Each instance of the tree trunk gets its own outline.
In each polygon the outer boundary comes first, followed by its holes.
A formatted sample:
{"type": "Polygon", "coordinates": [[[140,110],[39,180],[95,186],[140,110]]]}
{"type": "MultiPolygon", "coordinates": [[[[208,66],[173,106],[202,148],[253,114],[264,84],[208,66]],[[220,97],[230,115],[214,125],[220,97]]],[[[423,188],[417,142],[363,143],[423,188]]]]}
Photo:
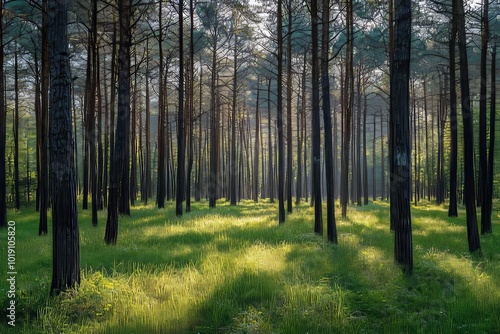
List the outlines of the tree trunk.
{"type": "Polygon", "coordinates": [[[177,125],[177,165],[176,210],[176,215],[180,217],[183,213],[183,202],[185,195],[185,144],[184,129],[185,125],[184,114],[184,57],[184,40],[183,27],[184,23],[183,16],[183,1],[179,1],[179,64],[178,104],[177,125]]]}
{"type": "Polygon", "coordinates": [[[50,143],[50,167],[52,202],[53,248],[53,270],[51,288],[51,294],[54,295],[66,289],[79,287],[80,279],[80,268],[79,235],[76,202],[76,184],[71,115],[71,80],[67,33],[67,0],[55,1],[51,0],[48,7],[49,22],[48,33],[50,48],[50,72],[51,76],[50,93],[50,125],[49,129],[50,143]]]}
{"type": "Polygon", "coordinates": [[[270,199],[270,203],[274,203],[274,191],[275,193],[274,184],[274,180],[275,180],[273,172],[273,143],[272,139],[271,120],[271,78],[268,81],[268,98],[267,96],[268,104],[268,148],[269,155],[268,164],[268,176],[269,180],[268,185],[268,195],[270,199]]]}
{"type": "Polygon", "coordinates": [[[395,235],[395,259],[402,267],[405,274],[411,275],[413,268],[412,240],[410,206],[411,190],[411,151],[409,137],[409,117],[410,111],[409,96],[411,34],[411,0],[397,0],[395,4],[395,35],[393,60],[391,66],[391,115],[390,122],[391,130],[390,145],[394,150],[391,156],[394,174],[391,180],[391,207],[395,208],[396,216],[394,221],[395,235]]]}
{"type": "Polygon", "coordinates": [[[14,104],[14,124],[13,128],[14,150],[14,177],[15,199],[15,206],[16,210],[20,210],[19,175],[19,84],[18,61],[18,53],[16,49],[14,60],[14,82],[15,99],[14,104]]]}
{"type": "Polygon", "coordinates": [[[42,37],[42,45],[41,60],[42,64],[41,69],[41,124],[40,135],[41,139],[40,144],[40,160],[39,191],[40,204],[39,207],[40,218],[39,223],[39,235],[43,235],[48,233],[47,218],[47,211],[49,207],[49,182],[48,159],[48,148],[49,106],[49,53],[48,30],[47,32],[48,22],[48,0],[42,0],[42,27],[41,31],[42,37]]]}
{"type": "MultiPolygon", "coordinates": [[[[457,107],[456,80],[456,67],[455,50],[457,29],[456,26],[456,21],[452,19],[451,22],[451,31],[449,43],[449,71],[450,93],[450,130],[451,134],[450,157],[450,194],[448,216],[451,217],[458,217],[457,200],[457,180],[458,140],[457,107]]],[[[428,162],[426,157],[426,170],[428,170],[428,162]]],[[[426,135],[426,150],[428,150],[427,139],[426,135]]],[[[426,121],[426,128],[427,126],[427,119],[426,121]]]]}
{"type": "Polygon", "coordinates": [[[278,146],[278,201],[279,211],[278,218],[280,224],[285,222],[284,195],[284,175],[285,171],[284,166],[284,153],[283,130],[282,89],[283,71],[283,40],[282,9],[282,0],[278,0],[277,19],[277,44],[278,42],[277,51],[277,114],[278,146]]]}
{"type": "Polygon", "coordinates": [[[292,4],[292,0],[287,0],[288,12],[288,21],[287,44],[287,56],[286,60],[287,82],[286,92],[287,108],[286,112],[287,114],[287,162],[286,183],[285,190],[286,188],[287,206],[287,212],[291,213],[293,210],[292,193],[293,167],[293,160],[292,115],[292,43],[293,27],[292,4]]]}
{"type": "Polygon", "coordinates": [[[340,195],[342,210],[342,218],[346,219],[348,201],[349,199],[348,180],[349,176],[349,156],[351,131],[352,100],[353,84],[352,85],[353,77],[353,26],[352,0],[347,0],[346,3],[347,16],[346,29],[347,40],[345,70],[345,78],[343,98],[344,115],[343,120],[343,135],[342,146],[341,169],[341,195],[340,195]]]}
{"type": "Polygon", "coordinates": [[[129,185],[123,178],[124,174],[128,176],[128,156],[126,152],[129,143],[128,136],[128,130],[130,123],[130,45],[131,36],[130,31],[131,5],[130,0],[120,0],[117,5],[121,14],[119,18],[120,36],[118,62],[118,106],[114,153],[112,157],[110,180],[108,213],[105,236],[105,243],[114,245],[117,241],[118,231],[118,203],[121,198],[128,202],[128,194],[124,192],[120,192],[120,184],[123,191],[129,185]]]}
{"type": "Polygon", "coordinates": [[[470,100],[468,65],[466,39],[465,18],[463,0],[453,0],[453,11],[458,33],[458,41],[460,65],[460,76],[462,115],[463,126],[464,158],[464,169],[465,185],[464,189],[469,252],[473,252],[480,251],[480,243],[477,223],[475,190],[474,171],[473,121],[470,100]]]}
{"type": "Polygon", "coordinates": [[[312,165],[313,163],[312,176],[313,180],[312,184],[314,195],[314,207],[315,217],[314,232],[320,235],[324,234],[323,233],[322,206],[321,189],[321,170],[320,117],[320,89],[319,85],[320,77],[320,70],[318,62],[318,54],[319,50],[318,41],[318,5],[317,0],[311,0],[311,12],[312,60],[312,88],[311,92],[312,112],[312,165]]]}
{"type": "Polygon", "coordinates": [[[257,90],[256,103],[255,126],[255,144],[254,149],[253,172],[253,199],[256,204],[258,202],[259,192],[258,186],[259,184],[259,164],[260,142],[260,107],[259,105],[260,101],[259,96],[260,98],[260,77],[257,80],[257,90]]]}
{"type": "Polygon", "coordinates": [[[325,170],[326,182],[327,204],[327,237],[329,242],[337,243],[337,232],[335,218],[334,180],[335,176],[334,172],[333,149],[332,143],[333,137],[330,99],[329,64],[329,44],[330,34],[329,30],[330,10],[330,0],[322,0],[322,46],[321,63],[322,103],[325,133],[325,170]]]}
{"type": "Polygon", "coordinates": [[[480,76],[481,76],[480,84],[479,141],[479,179],[478,200],[481,204],[481,234],[491,233],[491,212],[488,201],[488,190],[489,173],[494,172],[488,169],[487,136],[487,59],[489,31],[489,25],[488,23],[489,17],[488,13],[489,9],[489,1],[485,0],[483,3],[483,14],[481,18],[482,29],[481,38],[482,43],[481,48],[480,76]]]}
{"type": "Polygon", "coordinates": [[[164,71],[163,56],[163,27],[161,23],[162,21],[162,0],[159,1],[158,19],[160,23],[158,37],[159,68],[159,83],[158,104],[159,102],[158,111],[159,115],[158,120],[158,137],[157,141],[158,153],[157,172],[158,178],[157,182],[156,203],[159,208],[165,208],[166,184],[166,177],[167,169],[165,158],[166,145],[165,134],[166,129],[165,126],[166,122],[165,117],[165,96],[164,98],[165,91],[163,75],[164,71]]]}
{"type": "Polygon", "coordinates": [[[494,166],[495,148],[496,115],[496,73],[495,75],[496,67],[496,41],[492,47],[492,51],[491,55],[492,59],[491,64],[491,85],[490,108],[490,135],[489,148],[488,165],[487,196],[483,204],[482,210],[485,210],[484,214],[490,217],[484,226],[482,224],[482,233],[492,233],[491,217],[492,211],[493,185],[494,166]],[[484,206],[487,206],[487,212],[484,206]]]}

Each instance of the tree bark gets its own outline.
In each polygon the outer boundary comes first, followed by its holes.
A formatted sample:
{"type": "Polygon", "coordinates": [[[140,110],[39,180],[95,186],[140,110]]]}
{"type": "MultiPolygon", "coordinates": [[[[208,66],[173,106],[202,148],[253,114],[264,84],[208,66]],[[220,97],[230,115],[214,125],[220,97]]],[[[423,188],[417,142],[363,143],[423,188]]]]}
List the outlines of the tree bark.
{"type": "Polygon", "coordinates": [[[122,190],[128,187],[128,183],[123,178],[124,174],[128,176],[128,156],[126,152],[129,143],[128,136],[128,130],[130,123],[130,38],[131,0],[119,0],[118,5],[120,15],[119,20],[120,36],[118,62],[118,97],[117,122],[115,139],[115,147],[110,168],[112,171],[110,180],[108,213],[105,236],[105,242],[112,245],[116,244],[118,233],[118,205],[120,198],[128,202],[128,194],[124,192],[120,192],[120,185],[122,190]]]}
{"type": "MultiPolygon", "coordinates": [[[[456,61],[455,57],[456,51],[455,52],[457,30],[456,26],[456,22],[453,18],[451,21],[451,31],[449,43],[449,70],[450,92],[450,128],[451,134],[450,157],[450,192],[448,216],[451,217],[458,217],[457,200],[457,191],[458,139],[457,108],[456,77],[456,61]]],[[[428,168],[428,156],[426,159],[426,171],[428,168]]],[[[426,135],[426,151],[428,150],[427,139],[426,135]]],[[[426,129],[427,127],[427,119],[426,121],[426,129]]]]}
{"type": "Polygon", "coordinates": [[[312,88],[311,92],[312,114],[312,163],[313,167],[312,172],[312,186],[314,194],[314,221],[314,232],[320,235],[324,234],[323,233],[322,206],[321,189],[321,165],[320,122],[320,89],[319,85],[320,79],[320,70],[318,62],[318,54],[319,50],[318,41],[318,4],[317,0],[311,0],[311,12],[312,60],[312,88]]]}
{"type": "Polygon", "coordinates": [[[285,222],[284,195],[284,175],[285,171],[284,166],[283,118],[282,98],[283,64],[283,40],[282,9],[282,0],[278,0],[277,19],[277,44],[278,42],[277,51],[277,114],[278,146],[278,212],[279,210],[278,219],[280,224],[285,222]]]}
{"type": "Polygon", "coordinates": [[[458,33],[458,41],[460,65],[460,76],[462,115],[463,126],[464,162],[464,171],[465,185],[464,190],[469,251],[472,252],[480,251],[480,243],[477,223],[474,172],[474,167],[473,122],[470,98],[469,80],[465,22],[465,18],[463,0],[453,0],[453,11],[458,33]]]}
{"type": "Polygon", "coordinates": [[[185,91],[184,82],[184,39],[183,26],[184,24],[183,13],[184,8],[183,4],[183,0],[180,0],[178,9],[179,13],[179,76],[177,122],[177,165],[176,210],[176,215],[180,217],[183,213],[183,202],[185,195],[185,144],[184,129],[185,125],[184,114],[184,89],[185,91]]]}
{"type": "Polygon", "coordinates": [[[50,125],[49,129],[50,147],[50,167],[52,202],[53,250],[53,268],[51,288],[51,295],[57,294],[67,288],[76,288],[80,282],[80,268],[79,235],[76,202],[76,182],[74,162],[74,153],[71,114],[71,81],[67,31],[67,0],[51,0],[48,7],[49,22],[48,33],[50,48],[50,72],[51,76],[50,89],[50,125]]]}
{"type": "Polygon", "coordinates": [[[411,189],[411,151],[409,137],[410,126],[409,117],[410,112],[409,89],[411,37],[411,0],[397,0],[395,4],[395,27],[394,52],[391,67],[390,93],[391,105],[390,125],[391,129],[390,146],[394,149],[391,156],[391,163],[394,168],[394,174],[391,178],[391,205],[395,210],[394,224],[395,234],[395,259],[402,267],[404,273],[408,275],[412,273],[413,266],[412,240],[410,207],[411,189]]]}
{"type": "Polygon", "coordinates": [[[337,232],[335,218],[334,179],[335,177],[334,170],[333,147],[332,143],[333,135],[330,96],[329,68],[329,44],[330,34],[329,30],[330,12],[330,0],[322,0],[322,46],[321,63],[322,103],[325,133],[325,170],[326,182],[327,204],[327,235],[328,241],[336,244],[338,242],[337,237],[337,232]]]}

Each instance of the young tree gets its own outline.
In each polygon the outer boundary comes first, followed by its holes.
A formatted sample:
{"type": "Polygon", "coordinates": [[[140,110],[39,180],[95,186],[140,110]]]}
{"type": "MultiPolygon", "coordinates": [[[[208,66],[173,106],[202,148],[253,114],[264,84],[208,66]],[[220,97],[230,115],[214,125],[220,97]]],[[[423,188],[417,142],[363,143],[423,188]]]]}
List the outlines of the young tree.
{"type": "Polygon", "coordinates": [[[76,202],[76,179],[75,175],[71,107],[71,81],[67,31],[68,14],[67,0],[49,0],[49,17],[48,34],[50,46],[50,125],[49,129],[50,147],[50,172],[52,203],[53,246],[53,270],[51,288],[51,294],[57,294],[64,289],[77,287],[80,282],[80,268],[79,235],[76,202]]]}
{"type": "Polygon", "coordinates": [[[284,188],[284,175],[285,171],[284,166],[284,153],[283,130],[282,89],[283,73],[283,35],[282,12],[282,0],[278,0],[277,9],[277,44],[278,42],[277,51],[277,117],[278,139],[278,188],[279,222],[280,224],[285,222],[284,195],[283,186],[284,188]]]}
{"type": "Polygon", "coordinates": [[[118,233],[118,203],[121,198],[128,202],[129,198],[127,194],[119,191],[128,186],[128,182],[124,182],[123,176],[128,175],[128,161],[126,153],[128,142],[128,129],[130,121],[130,42],[131,38],[130,33],[131,5],[131,0],[119,0],[118,4],[119,14],[119,27],[120,31],[118,63],[118,101],[117,118],[114,153],[111,159],[110,169],[113,171],[110,175],[108,213],[105,236],[105,243],[116,245],[118,233]]]}
{"type": "Polygon", "coordinates": [[[469,75],[468,69],[467,46],[465,23],[465,17],[463,0],[453,0],[453,17],[456,21],[456,25],[458,34],[458,40],[460,71],[461,103],[462,109],[464,156],[464,173],[465,183],[464,190],[469,251],[472,252],[480,251],[480,243],[477,223],[474,172],[474,162],[473,127],[472,112],[470,100],[469,75]]]}
{"type": "Polygon", "coordinates": [[[481,234],[491,233],[492,229],[491,218],[491,211],[489,205],[488,196],[489,189],[488,185],[489,181],[489,173],[493,173],[488,168],[487,135],[487,123],[486,119],[487,109],[487,61],[489,30],[489,0],[485,0],[483,3],[483,12],[481,18],[481,49],[480,72],[480,93],[479,138],[479,181],[478,198],[481,205],[481,234]]]}
{"type": "Polygon", "coordinates": [[[394,223],[395,233],[395,259],[402,267],[405,274],[411,274],[413,267],[412,240],[410,207],[411,189],[411,165],[410,161],[411,153],[409,134],[409,115],[410,111],[409,96],[410,61],[411,39],[411,0],[396,0],[395,5],[395,29],[394,52],[391,67],[390,93],[391,105],[391,115],[390,119],[391,133],[390,139],[393,150],[391,156],[394,174],[391,178],[391,204],[397,213],[394,223]]]}
{"type": "Polygon", "coordinates": [[[178,15],[179,13],[179,71],[178,104],[177,127],[177,170],[176,205],[176,215],[181,216],[183,212],[183,203],[185,191],[185,156],[184,117],[184,41],[183,43],[184,37],[183,28],[184,24],[183,13],[184,9],[183,0],[179,0],[178,15]]]}
{"type": "Polygon", "coordinates": [[[321,72],[322,94],[323,104],[322,102],[325,133],[325,167],[326,181],[327,203],[327,237],[330,242],[337,243],[337,235],[335,219],[334,186],[334,167],[332,142],[333,138],[332,127],[332,121],[330,100],[329,63],[329,43],[330,35],[329,31],[330,13],[330,0],[322,0],[322,37],[321,72]]]}
{"type": "MultiPolygon", "coordinates": [[[[450,101],[450,126],[451,136],[450,159],[450,192],[448,216],[451,217],[458,217],[457,200],[457,176],[458,144],[457,102],[456,85],[456,64],[455,53],[457,31],[456,28],[456,22],[452,17],[451,22],[451,30],[449,44],[449,61],[450,101]]],[[[426,135],[426,156],[428,148],[427,142],[428,140],[426,135]]],[[[428,157],[426,157],[426,171],[428,168],[428,157]]],[[[427,125],[427,119],[426,121],[426,127],[427,125]]]]}
{"type": "Polygon", "coordinates": [[[321,189],[321,160],[320,153],[321,149],[320,144],[320,113],[319,74],[318,53],[319,49],[318,44],[318,4],[317,0],[311,0],[311,20],[312,52],[312,89],[311,93],[312,107],[312,181],[312,185],[314,197],[314,205],[315,217],[314,232],[320,235],[324,234],[323,233],[322,206],[321,189]]]}

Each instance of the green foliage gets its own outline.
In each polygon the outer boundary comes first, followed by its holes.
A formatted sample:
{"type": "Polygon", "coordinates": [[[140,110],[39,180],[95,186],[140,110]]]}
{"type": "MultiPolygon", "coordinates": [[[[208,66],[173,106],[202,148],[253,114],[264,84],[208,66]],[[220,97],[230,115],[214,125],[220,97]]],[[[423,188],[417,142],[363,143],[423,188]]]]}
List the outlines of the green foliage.
{"type": "MultiPolygon", "coordinates": [[[[209,210],[206,203],[194,203],[191,212],[180,218],[175,216],[172,203],[160,211],[152,206],[133,208],[132,217],[121,217],[119,243],[111,248],[102,242],[105,212],[99,212],[100,226],[93,228],[89,211],[80,212],[82,280],[79,290],[71,290],[49,299],[51,238],[37,236],[37,213],[26,209],[9,217],[16,221],[18,270],[17,325],[13,332],[26,333],[351,333],[472,333],[500,332],[500,257],[497,250],[499,239],[496,233],[482,238],[483,257],[469,255],[464,218],[448,218],[446,208],[423,204],[412,209],[415,267],[413,276],[405,278],[393,261],[393,237],[388,228],[389,203],[381,202],[350,210],[347,220],[338,220],[339,244],[334,246],[313,232],[313,211],[307,204],[297,207],[282,227],[277,224],[277,206],[264,201],[256,205],[251,200],[234,207],[220,200],[215,209],[209,210]]],[[[498,214],[494,212],[494,232],[500,227],[498,214]]],[[[3,309],[8,301],[4,293],[1,303],[3,309]]],[[[2,322],[0,333],[6,330],[2,322]]]]}

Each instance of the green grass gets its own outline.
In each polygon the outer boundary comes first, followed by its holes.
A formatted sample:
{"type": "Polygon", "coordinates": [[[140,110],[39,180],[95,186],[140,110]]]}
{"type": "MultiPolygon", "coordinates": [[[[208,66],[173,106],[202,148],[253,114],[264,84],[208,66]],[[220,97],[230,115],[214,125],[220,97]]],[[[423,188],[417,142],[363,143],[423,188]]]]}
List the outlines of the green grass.
{"type": "MultiPolygon", "coordinates": [[[[207,203],[194,203],[192,212],[177,219],[171,202],[166,209],[159,210],[153,206],[132,208],[132,217],[121,217],[118,244],[110,247],[104,244],[105,212],[99,214],[99,227],[91,227],[90,211],[80,212],[82,282],[78,291],[69,291],[56,298],[48,297],[51,275],[51,236],[38,237],[37,213],[28,208],[17,213],[9,212],[9,218],[16,221],[17,279],[16,329],[7,328],[5,320],[0,324],[0,332],[39,333],[400,333],[500,333],[500,224],[498,215],[494,213],[494,234],[481,237],[482,255],[469,255],[463,210],[458,218],[449,219],[445,208],[431,205],[412,207],[415,270],[411,277],[405,277],[393,261],[393,235],[388,228],[388,203],[381,202],[358,208],[349,208],[347,221],[337,219],[339,245],[330,245],[324,237],[313,234],[313,210],[307,205],[298,206],[281,227],[277,223],[277,205],[267,203],[242,202],[235,208],[220,200],[216,209],[209,210],[207,203]]],[[[6,318],[6,280],[2,278],[2,320],[6,318]]],[[[1,245],[5,245],[6,231],[1,231],[1,245]]],[[[6,259],[6,247],[2,246],[0,257],[6,259]]]]}

